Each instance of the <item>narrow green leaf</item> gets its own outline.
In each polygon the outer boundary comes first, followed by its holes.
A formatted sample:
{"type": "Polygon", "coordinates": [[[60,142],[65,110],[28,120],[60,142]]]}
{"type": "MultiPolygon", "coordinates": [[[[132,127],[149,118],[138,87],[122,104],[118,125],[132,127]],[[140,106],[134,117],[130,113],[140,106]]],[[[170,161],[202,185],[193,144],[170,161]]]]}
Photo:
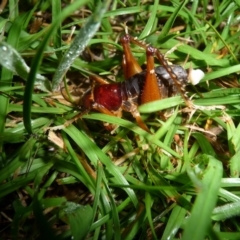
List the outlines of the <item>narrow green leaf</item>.
{"type": "MultiPolygon", "coordinates": [[[[61,13],[61,0],[52,0],[52,21],[55,22],[55,21],[61,13]]],[[[57,49],[62,47],[61,37],[62,35],[61,23],[59,20],[59,26],[55,26],[57,27],[56,35],[55,33],[53,37],[54,48],[57,49]]],[[[62,54],[60,53],[62,52],[56,52],[57,56],[60,58],[62,54]]]]}
{"type": "Polygon", "coordinates": [[[145,138],[150,142],[158,146],[166,151],[170,154],[177,157],[177,158],[181,158],[181,156],[170,148],[170,147],[160,141],[153,136],[155,135],[152,135],[142,129],[131,122],[124,119],[119,118],[114,116],[111,116],[103,114],[95,113],[96,114],[92,113],[93,114],[86,115],[82,117],[88,119],[93,119],[101,121],[106,122],[113,124],[122,126],[136,133],[145,138]]]}
{"type": "MultiPolygon", "coordinates": [[[[98,161],[101,161],[106,167],[109,172],[110,173],[114,176],[112,179],[112,181],[117,183],[121,183],[125,185],[128,185],[128,183],[119,170],[112,162],[111,159],[104,154],[87,136],[77,129],[72,125],[67,128],[63,129],[78,145],[84,152],[96,167],[98,161]]],[[[125,190],[133,202],[134,205],[136,205],[138,201],[136,197],[134,192],[130,189],[125,190]]]]}
{"type": "Polygon", "coordinates": [[[146,215],[148,219],[149,224],[152,232],[153,236],[154,239],[158,239],[156,233],[154,229],[154,227],[152,219],[152,214],[151,209],[153,200],[151,196],[147,191],[145,194],[145,199],[146,211],[146,215]]]}
{"type": "Polygon", "coordinates": [[[107,9],[109,4],[109,0],[105,0],[102,4],[99,0],[99,2],[97,6],[95,11],[87,21],[81,29],[76,37],[75,37],[73,42],[70,47],[66,52],[63,57],[57,69],[53,78],[53,91],[57,90],[61,81],[63,77],[70,67],[74,61],[82,52],[86,47],[92,37],[94,36],[100,25],[102,17],[103,17],[105,12],[107,9]]]}
{"type": "Polygon", "coordinates": [[[154,27],[154,22],[155,22],[157,18],[156,15],[158,10],[157,6],[158,7],[159,2],[158,0],[154,0],[154,4],[152,6],[152,10],[149,18],[144,28],[139,37],[139,39],[142,39],[149,35],[152,30],[153,25],[154,27]]]}
{"type": "Polygon", "coordinates": [[[184,102],[181,96],[174,96],[176,97],[172,97],[155,101],[141,105],[140,107],[139,105],[139,111],[142,113],[150,113],[163,110],[163,109],[167,109],[178,105],[184,102]]]}
{"type": "Polygon", "coordinates": [[[165,229],[161,239],[173,239],[180,228],[185,220],[187,214],[187,210],[177,205],[173,208],[173,209],[170,216],[168,222],[167,220],[167,225],[165,229]]]}
{"type": "Polygon", "coordinates": [[[24,118],[24,125],[26,129],[26,131],[30,134],[32,133],[31,118],[32,97],[32,93],[34,88],[34,84],[37,72],[41,62],[43,56],[43,52],[50,38],[54,33],[59,25],[59,21],[60,22],[67,17],[70,13],[74,11],[84,4],[85,4],[85,1],[76,1],[64,9],[59,17],[50,25],[48,33],[45,36],[38,49],[34,58],[32,62],[30,73],[29,73],[25,89],[24,96],[23,112],[24,118]]]}
{"type": "Polygon", "coordinates": [[[230,170],[230,176],[233,178],[239,178],[240,174],[240,160],[239,162],[240,156],[240,151],[238,150],[231,158],[229,161],[231,163],[229,164],[230,170]]]}
{"type": "Polygon", "coordinates": [[[175,8],[175,12],[170,16],[170,19],[169,17],[166,23],[165,23],[160,35],[159,35],[158,39],[161,43],[161,39],[164,39],[167,35],[172,27],[176,18],[181,10],[186,4],[189,1],[185,0],[184,1],[179,4],[180,3],[174,3],[178,6],[175,8]]]}
{"type": "Polygon", "coordinates": [[[240,150],[240,124],[238,124],[237,128],[232,129],[234,130],[232,133],[232,138],[230,140],[234,148],[235,152],[239,152],[240,150]]]}
{"type": "Polygon", "coordinates": [[[222,163],[213,157],[209,155],[207,155],[209,161],[201,181],[201,186],[197,186],[198,190],[198,194],[187,222],[184,228],[183,240],[195,239],[193,240],[201,240],[205,238],[209,227],[211,223],[211,218],[212,212],[216,204],[220,187],[220,181],[222,177],[223,171],[222,163]]]}
{"type": "Polygon", "coordinates": [[[67,202],[66,207],[64,210],[68,219],[73,239],[80,239],[78,240],[85,239],[86,237],[86,235],[89,230],[93,216],[93,212],[92,208],[88,205],[83,206],[72,202],[67,202]]]}
{"type": "MultiPolygon", "coordinates": [[[[22,28],[27,16],[27,14],[22,14],[21,16],[17,16],[12,20],[13,22],[9,30],[7,39],[7,43],[13,47],[13,48],[18,46],[19,38],[22,28]]],[[[0,133],[1,135],[4,129],[9,101],[7,97],[0,94],[0,101],[1,105],[0,110],[0,133]]],[[[2,91],[2,88],[9,86],[13,85],[12,84],[13,73],[6,68],[2,68],[1,70],[0,85],[0,91],[2,91]]],[[[0,59],[4,59],[5,58],[7,53],[4,52],[5,48],[2,44],[0,50],[1,51],[0,55],[0,59]]],[[[2,149],[2,140],[0,137],[0,149],[2,149]]],[[[16,2],[15,10],[17,11],[18,7],[18,5],[16,2]]],[[[15,11],[13,11],[11,17],[15,16],[15,11]]],[[[4,61],[0,60],[0,64],[4,61]]],[[[8,5],[13,6],[11,2],[10,4],[8,5]]],[[[0,157],[1,159],[1,154],[0,157]]]]}
{"type": "MultiPolygon", "coordinates": [[[[219,69],[216,71],[214,71],[205,75],[205,77],[200,81],[203,82],[216,79],[224,76],[227,76],[233,73],[240,72],[240,64],[232,66],[231,66],[219,69]]],[[[215,65],[218,66],[218,64],[215,65]]],[[[216,61],[218,60],[213,60],[216,61]]]]}
{"type": "Polygon", "coordinates": [[[219,207],[216,207],[213,211],[212,220],[217,221],[222,221],[227,219],[232,218],[236,216],[240,216],[240,202],[232,202],[234,203],[229,203],[219,207]]]}
{"type": "MultiPolygon", "coordinates": [[[[1,54],[0,63],[1,65],[12,72],[12,73],[17,75],[21,77],[22,79],[27,80],[30,69],[29,67],[19,53],[10,45],[4,42],[0,42],[0,56],[1,54]]],[[[43,76],[37,73],[36,77],[36,81],[35,85],[37,89],[39,89],[43,91],[50,91],[50,82],[43,76]]]]}
{"type": "Polygon", "coordinates": [[[40,237],[42,239],[49,239],[56,240],[58,239],[54,233],[52,228],[50,224],[47,220],[46,216],[44,216],[43,211],[41,206],[42,206],[41,202],[39,201],[37,197],[37,193],[36,193],[33,199],[33,209],[34,215],[37,220],[38,225],[39,229],[40,237]]]}
{"type": "Polygon", "coordinates": [[[203,153],[208,154],[212,156],[216,156],[216,154],[213,148],[210,143],[205,136],[200,133],[193,133],[192,136],[197,139],[199,146],[200,146],[203,153]]]}

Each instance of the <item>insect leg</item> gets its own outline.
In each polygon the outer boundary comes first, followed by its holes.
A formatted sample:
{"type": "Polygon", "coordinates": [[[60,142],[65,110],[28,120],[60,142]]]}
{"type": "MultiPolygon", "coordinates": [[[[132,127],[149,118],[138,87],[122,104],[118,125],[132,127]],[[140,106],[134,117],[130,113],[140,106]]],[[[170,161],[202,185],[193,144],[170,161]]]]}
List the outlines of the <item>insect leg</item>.
{"type": "MultiPolygon", "coordinates": [[[[157,58],[161,64],[166,70],[172,79],[179,93],[180,93],[184,100],[187,105],[190,106],[192,105],[190,100],[189,99],[186,95],[185,90],[185,85],[183,85],[181,79],[179,79],[177,75],[173,72],[172,68],[170,67],[163,54],[157,49],[152,47],[155,54],[157,58]]],[[[137,38],[132,37],[129,35],[128,34],[129,41],[147,50],[150,46],[149,46],[145,43],[136,39],[137,38]]]]}
{"type": "Polygon", "coordinates": [[[178,76],[174,73],[172,69],[169,65],[164,57],[164,55],[157,49],[155,49],[155,54],[159,61],[169,74],[173,81],[179,93],[180,93],[184,100],[187,105],[190,106],[191,104],[189,99],[185,92],[185,85],[184,85],[182,80],[178,78],[178,76]]]}
{"type": "Polygon", "coordinates": [[[155,49],[150,46],[148,46],[146,51],[147,59],[147,70],[145,82],[143,88],[143,90],[141,94],[141,101],[142,105],[144,103],[150,102],[161,99],[161,93],[158,86],[157,78],[155,73],[154,64],[154,59],[155,49]]]}
{"type": "Polygon", "coordinates": [[[135,58],[134,57],[131,51],[130,46],[130,36],[128,35],[123,35],[125,36],[121,37],[121,40],[120,40],[123,47],[124,54],[123,56],[123,60],[122,62],[124,74],[125,79],[128,79],[134,75],[138,73],[142,72],[142,69],[135,58]]]}

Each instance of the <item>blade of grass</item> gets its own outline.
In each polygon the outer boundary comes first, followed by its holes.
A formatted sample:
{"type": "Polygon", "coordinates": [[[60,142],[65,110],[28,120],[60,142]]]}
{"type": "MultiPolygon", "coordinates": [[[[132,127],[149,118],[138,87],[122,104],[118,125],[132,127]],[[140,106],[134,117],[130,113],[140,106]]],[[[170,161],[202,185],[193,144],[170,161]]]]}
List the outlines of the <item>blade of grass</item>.
{"type": "MultiPolygon", "coordinates": [[[[27,14],[22,14],[22,15],[15,18],[11,27],[8,34],[7,43],[13,47],[17,47],[18,46],[19,36],[21,32],[22,28],[27,17],[27,14]]],[[[5,120],[6,120],[5,116],[7,115],[7,111],[9,103],[9,99],[5,96],[0,94],[0,100],[1,104],[0,111],[0,135],[2,135],[5,125],[5,120]]],[[[13,74],[12,72],[5,68],[3,68],[1,72],[0,90],[1,92],[3,88],[11,85],[13,74]]],[[[0,159],[2,162],[2,149],[3,139],[0,138],[0,159]]],[[[1,44],[1,51],[3,51],[2,55],[1,53],[1,58],[3,58],[5,53],[4,52],[5,48],[1,44]]]]}
{"type": "Polygon", "coordinates": [[[240,64],[232,66],[231,66],[219,69],[219,70],[211,72],[211,73],[206,74],[204,78],[200,81],[203,82],[213,80],[221,77],[231,75],[229,74],[240,72],[240,64]]]}
{"type": "Polygon", "coordinates": [[[177,6],[173,14],[171,14],[170,19],[169,17],[167,21],[164,25],[162,30],[160,34],[159,33],[158,41],[161,42],[165,39],[173,25],[175,20],[179,13],[186,4],[189,1],[185,0],[180,4],[178,3],[180,2],[175,2],[175,3],[177,6]]]}
{"type": "Polygon", "coordinates": [[[42,204],[39,200],[36,192],[35,195],[33,199],[33,211],[34,215],[37,220],[38,225],[40,233],[40,238],[43,239],[50,239],[55,240],[59,239],[54,233],[52,228],[49,223],[46,217],[43,213],[42,204]]]}
{"type": "Polygon", "coordinates": [[[149,18],[144,28],[139,37],[139,39],[144,39],[145,37],[149,35],[152,30],[153,25],[154,27],[154,23],[156,20],[156,15],[158,10],[157,6],[158,7],[159,2],[158,0],[154,0],[154,4],[152,6],[152,10],[149,18]]]}
{"type": "Polygon", "coordinates": [[[146,211],[146,215],[148,219],[149,224],[152,231],[153,237],[155,240],[158,239],[155,231],[154,228],[152,217],[151,207],[152,207],[153,200],[151,196],[147,191],[145,194],[145,201],[146,211]]]}
{"type": "Polygon", "coordinates": [[[88,1],[76,1],[71,4],[63,10],[60,16],[50,25],[49,30],[45,36],[38,49],[35,56],[32,61],[30,73],[29,73],[25,89],[24,96],[23,111],[24,121],[24,125],[26,129],[26,131],[30,134],[32,133],[31,118],[32,96],[33,91],[34,87],[34,84],[37,72],[43,57],[43,52],[50,39],[50,38],[54,33],[59,25],[59,22],[63,22],[61,21],[66,18],[70,13],[76,10],[87,2],[88,1]]]}
{"type": "Polygon", "coordinates": [[[84,50],[91,39],[93,37],[100,26],[101,20],[104,15],[104,14],[107,9],[109,4],[109,0],[105,0],[102,4],[99,0],[95,11],[87,21],[81,29],[78,34],[74,39],[73,42],[69,48],[64,55],[57,69],[53,78],[53,82],[52,87],[54,92],[55,91],[57,90],[61,82],[63,77],[70,67],[74,61],[82,52],[84,50]]]}
{"type": "MultiPolygon", "coordinates": [[[[1,56],[0,60],[0,64],[7,69],[13,73],[11,74],[15,74],[21,77],[22,79],[27,80],[29,72],[30,72],[30,68],[26,63],[19,53],[10,45],[4,42],[0,42],[0,54],[1,56]]],[[[50,91],[50,82],[43,76],[37,73],[36,78],[36,88],[46,92],[46,91],[50,91]]]]}
{"type": "MultiPolygon", "coordinates": [[[[67,128],[63,129],[78,145],[84,152],[96,167],[98,160],[99,160],[105,165],[107,169],[114,177],[112,180],[115,183],[128,184],[128,183],[119,170],[112,162],[111,159],[104,154],[89,138],[80,131],[77,129],[72,125],[67,128]]],[[[137,206],[136,205],[138,201],[134,192],[130,189],[126,189],[126,191],[135,206],[137,206]]]]}
{"type": "Polygon", "coordinates": [[[66,207],[64,210],[64,211],[66,214],[67,219],[68,219],[73,239],[80,239],[78,240],[86,239],[86,236],[89,230],[92,218],[93,218],[93,209],[88,205],[84,206],[73,202],[67,202],[66,207]]]}
{"type": "Polygon", "coordinates": [[[92,113],[91,114],[83,116],[83,118],[89,119],[93,119],[101,121],[106,122],[113,124],[122,126],[132,131],[145,138],[150,142],[157,145],[158,146],[166,151],[170,154],[178,158],[181,158],[181,156],[170,148],[170,147],[166,145],[157,139],[155,139],[154,135],[152,135],[148,133],[142,129],[131,122],[117,117],[101,114],[95,113],[97,114],[92,113]]]}
{"type": "Polygon", "coordinates": [[[220,181],[222,177],[223,171],[222,163],[213,157],[209,155],[207,155],[209,161],[204,174],[202,180],[200,180],[200,186],[198,186],[198,194],[195,202],[192,209],[191,214],[184,228],[183,240],[195,239],[193,240],[201,240],[205,238],[207,234],[211,222],[211,218],[212,212],[216,204],[219,191],[220,187],[220,181]]]}
{"type": "Polygon", "coordinates": [[[176,106],[184,102],[181,96],[174,96],[176,97],[172,97],[155,101],[148,103],[142,105],[138,107],[140,113],[150,113],[163,110],[164,109],[168,109],[176,106]]]}
{"type": "MultiPolygon", "coordinates": [[[[57,29],[56,34],[53,35],[53,40],[54,48],[57,49],[62,47],[62,43],[61,38],[62,34],[61,23],[60,20],[58,26],[56,26],[57,29]]],[[[54,23],[60,14],[61,16],[61,0],[52,0],[52,20],[54,23]]],[[[62,55],[61,52],[57,51],[56,53],[59,59],[62,55]]]]}
{"type": "MultiPolygon", "coordinates": [[[[162,239],[173,239],[177,232],[178,231],[185,220],[185,218],[187,214],[187,210],[177,205],[173,208],[173,209],[170,216],[168,222],[167,220],[167,225],[162,236],[162,239]]],[[[190,198],[188,197],[189,199],[187,200],[190,200],[190,198]]]]}
{"type": "Polygon", "coordinates": [[[240,203],[238,202],[234,202],[232,203],[226,204],[216,208],[213,211],[212,220],[217,221],[222,221],[226,219],[233,218],[231,217],[239,216],[240,214],[240,203]]]}

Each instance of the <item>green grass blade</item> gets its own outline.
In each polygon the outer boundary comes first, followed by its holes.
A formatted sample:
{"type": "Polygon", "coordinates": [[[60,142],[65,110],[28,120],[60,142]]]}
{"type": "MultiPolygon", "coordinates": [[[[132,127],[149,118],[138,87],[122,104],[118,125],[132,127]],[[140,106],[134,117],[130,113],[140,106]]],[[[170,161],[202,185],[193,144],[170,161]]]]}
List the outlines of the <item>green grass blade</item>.
{"type": "MultiPolygon", "coordinates": [[[[12,73],[17,75],[21,77],[22,79],[27,80],[30,69],[29,67],[19,53],[13,48],[8,44],[4,42],[0,42],[0,55],[2,56],[0,59],[0,64],[4,67],[12,72],[12,73]]],[[[43,76],[37,73],[36,78],[36,88],[41,90],[44,91],[50,91],[50,82],[43,76]]]]}
{"type": "MultiPolygon", "coordinates": [[[[66,129],[63,130],[75,141],[88,157],[96,167],[97,164],[99,159],[102,163],[103,163],[111,174],[113,174],[114,178],[112,179],[113,181],[114,182],[128,185],[128,183],[119,170],[105,154],[88,138],[80,131],[73,126],[71,126],[66,129]]],[[[126,191],[129,196],[132,200],[134,205],[136,205],[138,201],[133,191],[129,189],[126,189],[126,191]]]]}
{"type": "MultiPolygon", "coordinates": [[[[60,14],[61,16],[61,10],[62,12],[61,5],[61,0],[52,0],[52,11],[53,17],[52,15],[52,20],[54,23],[60,14]]],[[[57,28],[56,34],[53,35],[53,38],[54,48],[57,49],[62,47],[62,43],[61,38],[62,34],[61,23],[59,20],[59,25],[55,27],[57,28]]],[[[56,53],[59,59],[62,55],[61,52],[56,52],[56,53]]]]}
{"type": "Polygon", "coordinates": [[[33,211],[38,223],[38,225],[40,232],[40,237],[43,239],[49,239],[56,240],[58,239],[55,235],[49,223],[43,213],[42,206],[41,202],[39,201],[37,197],[37,193],[36,193],[33,200],[33,211]]]}
{"type": "Polygon", "coordinates": [[[31,118],[32,96],[33,91],[34,87],[35,78],[43,56],[43,52],[50,39],[50,38],[54,33],[59,25],[59,22],[66,18],[69,14],[77,9],[85,3],[84,1],[79,2],[79,1],[73,3],[64,9],[61,14],[52,24],[49,28],[48,32],[45,36],[45,37],[41,43],[32,62],[31,67],[30,73],[29,73],[25,89],[24,96],[23,112],[24,118],[24,125],[26,129],[26,131],[30,134],[32,133],[31,118]]]}
{"type": "Polygon", "coordinates": [[[166,39],[166,37],[173,25],[176,18],[181,10],[186,4],[189,1],[185,0],[180,4],[179,2],[175,2],[175,3],[177,6],[174,13],[170,16],[166,23],[165,23],[160,35],[159,34],[158,41],[162,42],[163,39],[166,39]]]}
{"type": "Polygon", "coordinates": [[[87,21],[81,29],[76,37],[75,37],[73,42],[70,47],[66,52],[63,57],[53,78],[53,86],[52,84],[53,92],[57,90],[61,82],[63,77],[70,67],[74,61],[82,52],[84,50],[91,39],[95,34],[99,27],[103,16],[108,7],[110,1],[106,0],[105,0],[103,4],[99,1],[98,5],[95,11],[87,21]]]}
{"type": "Polygon", "coordinates": [[[139,105],[139,112],[144,113],[150,113],[163,110],[166,109],[168,109],[176,106],[179,105],[184,102],[182,98],[179,96],[174,96],[176,97],[172,97],[155,101],[141,105],[140,107],[139,105]]]}
{"type": "Polygon", "coordinates": [[[185,218],[187,214],[187,210],[179,206],[175,206],[177,207],[174,207],[169,218],[169,220],[167,223],[167,225],[161,239],[172,239],[180,228],[185,220],[185,218]]]}
{"type": "Polygon", "coordinates": [[[69,222],[70,227],[72,235],[72,238],[81,240],[82,239],[86,239],[86,235],[89,230],[90,226],[93,216],[93,210],[89,205],[83,206],[72,202],[68,202],[66,207],[64,210],[64,211],[69,222]]]}
{"type": "Polygon", "coordinates": [[[142,32],[139,37],[139,39],[143,39],[144,38],[150,34],[154,25],[155,20],[156,22],[157,17],[156,15],[157,13],[159,1],[158,0],[154,0],[154,4],[152,5],[152,9],[150,17],[145,26],[142,32]]]}
{"type": "Polygon", "coordinates": [[[215,208],[213,212],[212,219],[212,220],[216,221],[220,221],[228,219],[233,217],[238,216],[240,215],[240,203],[238,202],[234,202],[232,203],[226,204],[222,206],[215,208]]]}
{"type": "Polygon", "coordinates": [[[91,114],[83,116],[83,118],[89,119],[93,119],[101,121],[110,123],[115,125],[119,125],[124,127],[136,133],[145,138],[153,144],[154,144],[165,150],[170,154],[179,158],[181,158],[181,156],[170,148],[157,139],[152,135],[143,130],[136,125],[129,121],[116,117],[95,113],[97,114],[91,114]]]}
{"type": "Polygon", "coordinates": [[[222,177],[223,170],[222,163],[209,155],[207,157],[209,162],[206,169],[202,179],[198,190],[198,194],[191,212],[191,214],[185,226],[185,230],[183,234],[183,240],[187,240],[191,239],[200,240],[204,239],[207,234],[209,226],[210,228],[211,218],[212,212],[216,204],[219,190],[220,186],[220,181],[222,177]]]}
{"type": "MultiPolygon", "coordinates": [[[[20,16],[16,16],[12,24],[8,34],[7,43],[13,47],[17,47],[18,46],[19,36],[21,32],[23,24],[24,23],[27,16],[27,14],[23,14],[20,16]]],[[[6,118],[9,101],[7,97],[0,94],[0,101],[1,105],[0,110],[0,135],[2,135],[5,125],[6,118]]],[[[2,68],[1,73],[0,87],[0,91],[2,91],[4,87],[11,86],[12,82],[13,74],[12,72],[5,68],[2,68]]],[[[5,57],[5,50],[6,50],[5,46],[1,44],[1,53],[0,57],[2,60],[0,62],[3,62],[5,57]]],[[[0,151],[1,153],[3,139],[0,138],[0,151]]],[[[1,160],[2,162],[2,156],[0,156],[1,160]]]]}

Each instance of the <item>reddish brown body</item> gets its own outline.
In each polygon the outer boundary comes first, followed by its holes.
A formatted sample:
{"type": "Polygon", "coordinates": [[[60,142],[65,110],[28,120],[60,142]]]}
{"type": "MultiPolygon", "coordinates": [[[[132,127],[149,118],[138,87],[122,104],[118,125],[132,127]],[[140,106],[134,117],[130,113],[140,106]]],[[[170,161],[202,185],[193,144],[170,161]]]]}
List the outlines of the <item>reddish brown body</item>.
{"type": "MultiPolygon", "coordinates": [[[[92,95],[93,99],[92,104],[97,104],[105,108],[110,111],[116,111],[122,108],[127,105],[128,100],[133,101],[134,103],[139,105],[142,104],[141,99],[141,94],[143,90],[144,85],[146,76],[146,71],[142,71],[141,73],[137,73],[129,79],[123,82],[118,83],[106,84],[98,85],[94,87],[92,95]]],[[[161,95],[161,98],[165,98],[173,96],[178,93],[178,92],[172,79],[164,67],[160,66],[155,68],[155,73],[157,77],[158,89],[161,95]]],[[[178,65],[172,65],[171,68],[173,72],[177,75],[181,77],[182,85],[184,87],[187,83],[187,79],[188,75],[186,71],[182,67],[178,65]]],[[[88,108],[92,105],[86,104],[91,96],[91,94],[87,94],[87,95],[83,97],[83,101],[82,106],[88,108]]],[[[123,109],[126,111],[128,109],[123,109]]]]}
{"type": "Polygon", "coordinates": [[[123,101],[123,97],[125,94],[122,90],[122,84],[120,83],[115,83],[113,84],[108,84],[96,86],[93,91],[94,101],[96,103],[104,107],[110,111],[115,111],[119,110],[121,106],[123,101]]]}
{"type": "Polygon", "coordinates": [[[188,75],[186,71],[181,66],[175,65],[170,66],[164,58],[164,56],[156,49],[150,46],[148,46],[136,40],[128,35],[126,35],[120,40],[123,46],[124,54],[123,63],[124,73],[126,81],[119,83],[114,83],[110,84],[99,77],[93,76],[94,79],[100,84],[95,86],[94,88],[83,97],[80,105],[83,110],[88,111],[92,109],[111,115],[121,116],[122,110],[131,112],[137,121],[138,125],[144,129],[149,131],[146,125],[141,119],[140,115],[137,109],[138,105],[160,99],[172,96],[179,92],[185,99],[184,88],[187,83],[188,75]],[[147,59],[147,69],[143,71],[133,56],[130,50],[129,43],[131,41],[146,49],[147,59]],[[154,67],[154,55],[155,55],[163,66],[154,67]]]}

